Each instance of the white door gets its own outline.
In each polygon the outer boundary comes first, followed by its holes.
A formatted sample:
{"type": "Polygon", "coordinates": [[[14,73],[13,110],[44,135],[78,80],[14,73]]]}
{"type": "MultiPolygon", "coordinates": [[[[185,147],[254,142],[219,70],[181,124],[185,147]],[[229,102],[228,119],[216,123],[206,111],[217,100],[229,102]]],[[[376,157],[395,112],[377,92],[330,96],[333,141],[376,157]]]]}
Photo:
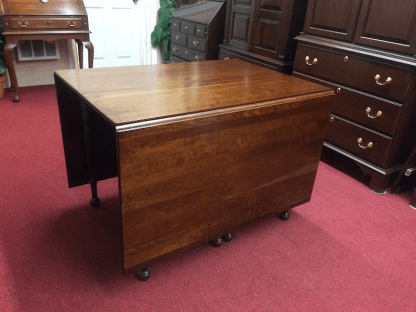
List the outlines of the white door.
{"type": "MultiPolygon", "coordinates": [[[[158,0],[139,0],[135,3],[131,0],[84,0],[88,15],[89,23],[89,28],[92,33],[90,36],[90,40],[94,46],[94,68],[105,67],[140,65],[146,65],[162,63],[162,56],[158,48],[151,47],[151,33],[156,23],[157,15],[157,11],[160,5],[158,0]]],[[[84,47],[84,68],[88,68],[88,52],[84,47]]]]}

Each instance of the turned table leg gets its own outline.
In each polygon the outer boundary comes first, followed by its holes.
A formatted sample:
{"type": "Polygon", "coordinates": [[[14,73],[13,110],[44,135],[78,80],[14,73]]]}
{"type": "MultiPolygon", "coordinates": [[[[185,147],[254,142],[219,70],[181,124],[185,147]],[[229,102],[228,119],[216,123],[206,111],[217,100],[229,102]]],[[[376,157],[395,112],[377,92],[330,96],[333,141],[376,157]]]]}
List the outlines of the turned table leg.
{"type": "Polygon", "coordinates": [[[416,187],[413,191],[410,202],[410,206],[415,209],[416,209],[416,187]]]}
{"type": "Polygon", "coordinates": [[[91,140],[91,136],[90,121],[89,122],[90,114],[90,107],[85,103],[81,103],[81,107],[83,115],[84,135],[84,144],[85,148],[88,167],[90,184],[91,187],[92,197],[90,201],[90,204],[95,207],[100,205],[100,200],[97,195],[97,182],[93,165],[92,144],[91,140]]]}
{"type": "Polygon", "coordinates": [[[16,75],[15,68],[12,57],[12,52],[14,48],[18,44],[14,43],[10,43],[10,42],[5,44],[4,49],[5,57],[7,62],[8,70],[9,68],[9,73],[11,80],[11,89],[15,91],[15,96],[12,101],[15,102],[19,102],[19,96],[18,94],[19,92],[16,75]]]}

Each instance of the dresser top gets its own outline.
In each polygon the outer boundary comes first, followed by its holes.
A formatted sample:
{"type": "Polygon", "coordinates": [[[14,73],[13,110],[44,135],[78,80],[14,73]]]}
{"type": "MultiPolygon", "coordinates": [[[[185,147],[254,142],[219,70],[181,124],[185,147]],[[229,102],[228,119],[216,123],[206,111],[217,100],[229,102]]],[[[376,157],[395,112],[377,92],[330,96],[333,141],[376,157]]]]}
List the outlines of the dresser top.
{"type": "Polygon", "coordinates": [[[0,15],[62,15],[66,16],[79,15],[85,16],[87,13],[84,4],[82,0],[48,0],[45,3],[40,0],[0,0],[0,15]]]}
{"type": "Polygon", "coordinates": [[[226,108],[250,104],[263,103],[269,101],[284,100],[285,104],[289,101],[297,101],[335,93],[329,88],[239,60],[227,60],[225,61],[211,61],[125,67],[83,69],[79,70],[60,70],[55,72],[56,79],[61,79],[113,125],[117,126],[190,114],[219,110],[226,108]]]}
{"type": "Polygon", "coordinates": [[[184,20],[191,21],[204,24],[209,25],[211,21],[214,17],[223,4],[223,2],[205,1],[201,1],[201,4],[195,4],[187,6],[183,5],[180,9],[176,10],[172,15],[173,18],[183,19],[184,20]]]}

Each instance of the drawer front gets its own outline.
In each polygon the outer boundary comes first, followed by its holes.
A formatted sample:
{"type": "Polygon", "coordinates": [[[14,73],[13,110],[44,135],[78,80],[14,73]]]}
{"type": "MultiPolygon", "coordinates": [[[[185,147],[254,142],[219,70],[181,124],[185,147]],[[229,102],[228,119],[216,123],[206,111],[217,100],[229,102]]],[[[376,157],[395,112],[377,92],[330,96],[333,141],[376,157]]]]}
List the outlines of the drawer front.
{"type": "Polygon", "coordinates": [[[336,95],[332,111],[336,115],[360,124],[364,126],[391,136],[393,135],[403,106],[388,101],[341,86],[300,74],[295,72],[293,76],[308,80],[317,83],[322,84],[331,88],[336,92],[336,95]]]}
{"type": "Polygon", "coordinates": [[[206,60],[206,53],[203,53],[199,51],[197,51],[177,45],[172,45],[171,51],[172,55],[177,56],[186,60],[191,61],[202,61],[206,60]]]}
{"type": "Polygon", "coordinates": [[[171,30],[174,31],[180,31],[180,27],[181,21],[177,19],[172,18],[171,21],[171,30]]]}
{"type": "Polygon", "coordinates": [[[172,46],[174,44],[182,45],[180,46],[186,47],[187,43],[187,39],[188,35],[181,33],[172,31],[171,34],[171,42],[172,46]]]}
{"type": "Polygon", "coordinates": [[[207,32],[207,28],[204,26],[200,25],[196,25],[195,34],[195,36],[202,38],[206,38],[207,32]]]}
{"type": "Polygon", "coordinates": [[[313,76],[356,88],[375,95],[403,103],[413,73],[410,69],[377,62],[351,55],[320,49],[299,44],[298,49],[297,56],[295,61],[294,70],[313,76]]]}
{"type": "Polygon", "coordinates": [[[330,121],[325,140],[326,141],[347,151],[380,167],[383,167],[390,148],[392,139],[367,129],[361,127],[355,124],[346,121],[341,118],[332,115],[330,121]]]}
{"type": "Polygon", "coordinates": [[[21,18],[11,18],[11,28],[14,30],[20,30],[24,29],[27,30],[32,29],[54,29],[52,30],[61,29],[77,29],[88,28],[87,21],[86,19],[78,18],[29,18],[23,17],[21,18]]]}
{"type": "Polygon", "coordinates": [[[171,55],[170,58],[170,63],[177,63],[188,62],[188,61],[181,58],[177,57],[173,55],[171,55]]]}
{"type": "Polygon", "coordinates": [[[191,36],[189,36],[187,46],[190,48],[198,50],[204,52],[206,52],[207,47],[206,40],[191,36]]]}
{"type": "Polygon", "coordinates": [[[191,35],[194,35],[195,31],[195,27],[196,25],[192,23],[184,21],[181,21],[181,26],[180,24],[181,30],[181,32],[191,35]]]}

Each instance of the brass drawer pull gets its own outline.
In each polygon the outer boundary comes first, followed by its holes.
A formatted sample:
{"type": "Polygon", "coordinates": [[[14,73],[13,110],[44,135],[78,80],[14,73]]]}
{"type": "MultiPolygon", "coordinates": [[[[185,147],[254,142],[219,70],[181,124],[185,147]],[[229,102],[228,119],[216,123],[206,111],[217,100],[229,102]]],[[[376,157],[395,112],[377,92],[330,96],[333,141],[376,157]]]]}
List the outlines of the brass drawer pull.
{"type": "Polygon", "coordinates": [[[311,63],[309,63],[309,58],[310,60],[309,56],[306,56],[305,59],[307,65],[310,66],[317,64],[318,61],[317,58],[314,58],[313,62],[311,63]]]}
{"type": "Polygon", "coordinates": [[[178,40],[180,40],[182,38],[178,35],[177,34],[175,38],[178,40]]]}
{"type": "Polygon", "coordinates": [[[373,144],[374,143],[370,142],[365,146],[364,146],[361,144],[363,140],[361,139],[363,138],[358,138],[357,141],[359,145],[359,147],[364,148],[362,149],[372,148],[373,144]]]}
{"type": "Polygon", "coordinates": [[[171,49],[176,52],[177,50],[178,52],[178,48],[174,47],[171,49]]]}
{"type": "Polygon", "coordinates": [[[200,61],[201,57],[200,55],[196,55],[195,57],[198,61],[199,59],[200,61]]]}
{"type": "Polygon", "coordinates": [[[336,92],[339,94],[341,92],[341,88],[337,88],[336,92]]]}
{"type": "Polygon", "coordinates": [[[196,31],[199,33],[203,33],[203,30],[199,29],[196,31]]]}
{"type": "Polygon", "coordinates": [[[17,24],[21,27],[25,28],[25,27],[29,26],[29,22],[27,21],[18,21],[18,23],[17,24]]]}
{"type": "Polygon", "coordinates": [[[73,27],[77,24],[76,23],[75,21],[68,21],[67,24],[68,26],[73,27]]]}
{"type": "Polygon", "coordinates": [[[330,117],[330,122],[334,122],[334,117],[330,117]]]}
{"type": "Polygon", "coordinates": [[[200,45],[199,44],[199,42],[197,41],[193,41],[193,44],[196,46],[200,45]]]}
{"type": "Polygon", "coordinates": [[[188,50],[185,50],[185,54],[188,54],[189,53],[188,50]]]}
{"type": "Polygon", "coordinates": [[[224,60],[229,60],[229,57],[225,57],[224,60]]]}
{"type": "Polygon", "coordinates": [[[392,78],[390,77],[388,77],[384,83],[379,82],[380,78],[380,76],[381,75],[377,74],[374,79],[375,79],[376,83],[379,85],[387,85],[391,83],[392,82],[392,78]]]}
{"type": "Polygon", "coordinates": [[[188,30],[189,28],[189,26],[185,26],[185,30],[188,30]]]}
{"type": "Polygon", "coordinates": [[[176,23],[174,23],[173,26],[178,26],[178,24],[176,23]]]}
{"type": "Polygon", "coordinates": [[[173,63],[175,63],[175,61],[170,62],[173,63]]]}
{"type": "Polygon", "coordinates": [[[52,21],[48,20],[46,21],[45,22],[46,25],[51,25],[52,23],[52,21]]]}
{"type": "Polygon", "coordinates": [[[371,115],[370,116],[371,108],[369,107],[367,107],[366,112],[368,117],[373,119],[378,118],[382,116],[382,112],[380,111],[377,112],[375,116],[371,115]]]}

